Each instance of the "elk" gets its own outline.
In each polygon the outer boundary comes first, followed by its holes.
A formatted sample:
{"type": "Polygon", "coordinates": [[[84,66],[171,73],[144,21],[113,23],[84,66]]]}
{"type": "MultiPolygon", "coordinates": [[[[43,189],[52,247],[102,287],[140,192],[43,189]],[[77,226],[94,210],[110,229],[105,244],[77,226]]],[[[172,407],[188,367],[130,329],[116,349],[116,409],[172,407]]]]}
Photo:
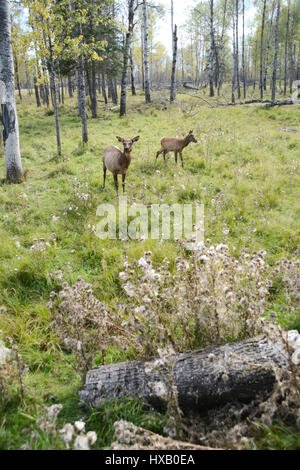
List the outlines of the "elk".
{"type": "Polygon", "coordinates": [[[125,193],[126,174],[129,167],[131,163],[132,158],[132,154],[133,144],[141,138],[138,136],[131,140],[126,140],[120,137],[116,137],[118,141],[122,143],[124,148],[123,152],[116,146],[110,146],[105,149],[103,156],[103,164],[104,180],[103,189],[105,189],[106,177],[106,173],[108,169],[113,174],[116,191],[118,196],[119,185],[118,182],[118,175],[122,174],[123,193],[125,193]]]}
{"type": "Polygon", "coordinates": [[[161,142],[161,149],[157,153],[156,158],[156,162],[159,155],[163,154],[165,162],[167,153],[171,152],[175,152],[175,161],[177,165],[178,153],[180,154],[182,165],[183,168],[184,166],[182,152],[184,148],[188,146],[192,142],[196,143],[198,142],[195,138],[191,130],[188,135],[183,139],[170,137],[163,137],[160,142],[161,142]]]}

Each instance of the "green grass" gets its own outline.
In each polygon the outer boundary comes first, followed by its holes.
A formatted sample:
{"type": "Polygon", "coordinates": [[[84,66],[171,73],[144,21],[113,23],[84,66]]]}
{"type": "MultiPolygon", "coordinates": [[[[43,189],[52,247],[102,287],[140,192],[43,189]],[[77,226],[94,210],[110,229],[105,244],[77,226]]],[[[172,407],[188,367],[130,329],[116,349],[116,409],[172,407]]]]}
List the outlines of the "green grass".
{"type": "MultiPolygon", "coordinates": [[[[127,177],[127,193],[129,202],[160,203],[185,203],[196,201],[205,204],[206,236],[213,244],[224,242],[236,247],[236,253],[246,246],[250,251],[265,249],[268,253],[268,261],[271,265],[283,256],[290,257],[300,243],[299,204],[300,196],[300,105],[268,109],[253,107],[209,108],[184,95],[179,94],[177,103],[162,111],[156,104],[144,106],[142,94],[136,97],[130,98],[128,115],[121,119],[116,111],[100,107],[98,119],[88,119],[89,143],[83,147],[81,143],[81,124],[77,116],[75,99],[60,107],[63,158],[57,159],[53,115],[44,108],[37,109],[28,96],[18,105],[23,166],[28,172],[26,181],[19,185],[0,184],[0,306],[6,306],[7,312],[0,315],[0,329],[17,343],[21,354],[29,368],[24,402],[13,399],[0,413],[0,448],[17,449],[28,440],[28,432],[37,417],[42,415],[43,407],[57,402],[65,405],[59,422],[73,421],[87,415],[78,405],[79,378],[65,359],[52,332],[50,314],[46,307],[50,293],[58,287],[48,274],[62,269],[68,282],[73,283],[79,275],[92,284],[97,297],[113,306],[124,297],[118,277],[126,256],[132,261],[150,249],[157,262],[167,256],[174,260],[179,252],[173,242],[160,243],[150,240],[125,244],[118,241],[100,241],[87,226],[97,224],[96,207],[103,202],[117,203],[112,176],[108,178],[106,192],[102,188],[102,153],[106,146],[117,143],[115,136],[130,138],[140,134],[141,138],[134,148],[134,158],[127,177]],[[156,166],[154,159],[163,135],[184,136],[191,128],[200,143],[190,145],[184,152],[185,169],[176,166],[172,155],[165,165],[161,156],[156,166]],[[73,182],[75,177],[82,182],[87,182],[93,195],[92,206],[86,207],[74,197],[73,182]],[[29,249],[37,237],[49,240],[54,232],[57,240],[41,257],[29,249]],[[290,133],[280,130],[288,126],[296,128],[299,133],[290,133]],[[67,210],[73,205],[79,207],[77,212],[67,210]],[[223,232],[225,228],[230,230],[227,236],[223,232]]],[[[137,401],[110,405],[88,415],[88,427],[99,432],[98,448],[108,446],[113,436],[112,423],[121,417],[160,431],[165,417],[144,409],[137,401]]],[[[273,306],[285,327],[300,327],[300,316],[287,316],[282,298],[277,294],[273,306]]],[[[38,448],[51,448],[60,445],[49,441],[47,435],[40,435],[34,445],[38,448]]],[[[109,353],[109,361],[114,362],[129,359],[124,352],[116,350],[109,353]]],[[[1,149],[0,174],[5,174],[3,153],[1,149]]]]}

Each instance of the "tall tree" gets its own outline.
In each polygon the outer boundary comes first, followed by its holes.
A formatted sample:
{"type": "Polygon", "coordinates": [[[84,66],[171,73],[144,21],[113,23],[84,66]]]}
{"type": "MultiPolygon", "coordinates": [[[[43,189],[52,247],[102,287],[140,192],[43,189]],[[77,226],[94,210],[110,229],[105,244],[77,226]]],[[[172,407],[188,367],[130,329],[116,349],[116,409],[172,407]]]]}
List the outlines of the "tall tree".
{"type": "Polygon", "coordinates": [[[236,57],[237,53],[236,48],[236,29],[235,20],[236,18],[234,13],[232,16],[232,30],[233,34],[232,38],[233,58],[233,66],[232,85],[232,103],[235,103],[235,92],[237,77],[237,62],[236,57]]]}
{"type": "Polygon", "coordinates": [[[176,97],[176,68],[177,60],[178,42],[177,29],[177,25],[174,26],[173,39],[173,54],[172,67],[171,82],[170,101],[171,103],[175,101],[176,97]]]}
{"type": "Polygon", "coordinates": [[[135,5],[135,0],[127,0],[128,12],[128,24],[123,51],[123,66],[121,82],[121,89],[120,112],[120,116],[126,115],[127,101],[127,84],[128,68],[130,52],[134,27],[134,20],[135,12],[137,8],[135,5]]]}
{"type": "Polygon", "coordinates": [[[266,0],[263,0],[262,22],[261,27],[261,32],[260,51],[260,96],[262,100],[263,98],[263,62],[264,42],[264,34],[265,24],[266,4],[266,0]]]}
{"type": "Polygon", "coordinates": [[[210,97],[214,97],[214,75],[215,67],[216,49],[215,45],[214,26],[214,0],[209,0],[209,34],[210,38],[209,61],[208,67],[209,73],[209,81],[210,97]]]}
{"type": "Polygon", "coordinates": [[[274,57],[273,61],[272,82],[272,101],[275,101],[276,96],[277,74],[278,59],[279,41],[279,25],[281,6],[281,0],[277,0],[277,4],[276,21],[274,35],[274,57]]]}
{"type": "Polygon", "coordinates": [[[6,178],[7,182],[17,183],[22,181],[23,177],[19,140],[19,132],[17,112],[15,98],[14,68],[11,38],[11,28],[10,5],[9,0],[0,0],[0,97],[2,114],[4,150],[5,156],[6,178]]]}
{"type": "Polygon", "coordinates": [[[149,63],[149,35],[148,20],[147,1],[143,0],[143,14],[144,36],[144,63],[145,85],[145,97],[146,103],[151,103],[150,84],[149,63]]]}
{"type": "Polygon", "coordinates": [[[243,25],[242,42],[242,68],[243,82],[244,98],[246,98],[246,82],[245,63],[245,0],[242,0],[242,21],[243,25]]]}
{"type": "Polygon", "coordinates": [[[271,10],[271,14],[269,24],[268,32],[267,45],[265,61],[264,70],[263,85],[265,92],[266,90],[267,80],[267,76],[269,63],[269,59],[271,42],[273,29],[273,23],[274,15],[276,0],[273,0],[271,10]]]}
{"type": "Polygon", "coordinates": [[[235,22],[236,30],[236,41],[235,39],[236,45],[236,76],[238,95],[239,100],[241,96],[240,83],[239,63],[239,0],[236,0],[236,10],[235,8],[236,18],[235,22]]]}
{"type": "Polygon", "coordinates": [[[286,23],[285,45],[284,62],[284,96],[286,96],[287,88],[287,77],[288,57],[288,48],[289,36],[290,16],[290,0],[288,0],[287,18],[286,23]]]}

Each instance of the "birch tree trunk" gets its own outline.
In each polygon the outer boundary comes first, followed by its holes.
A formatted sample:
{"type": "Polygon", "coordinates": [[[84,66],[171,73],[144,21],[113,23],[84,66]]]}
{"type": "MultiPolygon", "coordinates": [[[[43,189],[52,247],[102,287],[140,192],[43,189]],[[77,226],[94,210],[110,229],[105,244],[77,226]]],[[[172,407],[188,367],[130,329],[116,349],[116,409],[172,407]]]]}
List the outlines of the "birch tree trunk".
{"type": "Polygon", "coordinates": [[[225,24],[226,20],[227,4],[227,0],[225,0],[224,3],[223,17],[222,26],[222,31],[220,41],[221,52],[220,55],[220,61],[219,65],[220,69],[219,71],[218,90],[218,96],[220,96],[220,92],[222,85],[223,81],[223,77],[225,70],[225,46],[224,42],[225,24]]]}
{"type": "Polygon", "coordinates": [[[145,97],[146,103],[151,103],[150,84],[149,63],[149,36],[148,19],[147,4],[146,0],[143,0],[143,13],[144,35],[144,62],[145,84],[145,97]]]}
{"type": "Polygon", "coordinates": [[[95,63],[96,62],[92,61],[91,68],[91,106],[92,118],[94,119],[98,117],[97,110],[97,95],[96,76],[96,72],[95,63]]]}
{"type": "Polygon", "coordinates": [[[288,0],[288,4],[287,17],[286,26],[285,45],[284,65],[284,96],[286,96],[287,88],[287,71],[288,51],[288,43],[289,35],[290,15],[290,0],[288,0]]]}
{"type": "Polygon", "coordinates": [[[279,44],[279,23],[281,6],[281,2],[282,1],[278,0],[277,3],[276,23],[275,27],[274,40],[274,59],[273,63],[272,84],[272,101],[275,101],[276,95],[276,91],[277,69],[278,56],[279,44]]]}
{"type": "Polygon", "coordinates": [[[209,2],[210,12],[209,20],[210,24],[210,42],[209,63],[209,81],[210,93],[210,97],[214,97],[214,68],[215,70],[214,63],[215,56],[214,37],[214,0],[210,0],[209,2]]]}
{"type": "Polygon", "coordinates": [[[59,116],[57,98],[57,88],[55,74],[55,69],[53,53],[53,48],[51,38],[49,34],[48,40],[49,48],[50,70],[50,84],[53,103],[55,119],[56,135],[57,145],[57,149],[58,155],[61,155],[61,140],[60,133],[59,116]]]}
{"type": "Polygon", "coordinates": [[[245,63],[245,0],[242,0],[242,19],[243,27],[242,46],[242,66],[243,84],[244,98],[246,98],[246,82],[245,63]]]}
{"type": "Polygon", "coordinates": [[[131,47],[130,52],[130,61],[131,79],[131,86],[132,96],[135,96],[136,94],[135,82],[134,75],[134,69],[133,56],[133,52],[131,47]]]}
{"type": "MultiPolygon", "coordinates": [[[[82,125],[82,139],[83,143],[87,143],[88,141],[87,117],[86,110],[86,90],[84,72],[84,58],[82,52],[77,59],[77,88],[78,96],[79,116],[81,117],[82,125]]],[[[80,22],[78,25],[78,32],[79,36],[82,36],[82,26],[80,22]]]]}
{"type": "Polygon", "coordinates": [[[178,43],[177,30],[177,26],[176,24],[174,28],[173,39],[173,54],[172,69],[171,84],[170,101],[171,103],[175,101],[176,97],[176,71],[177,55],[178,43]]]}
{"type": "Polygon", "coordinates": [[[257,74],[257,51],[258,45],[257,40],[256,38],[255,45],[255,50],[254,67],[254,79],[253,90],[257,89],[256,88],[257,74]]]}
{"type": "Polygon", "coordinates": [[[73,97],[73,93],[72,80],[71,73],[69,73],[68,76],[68,89],[69,97],[71,98],[73,97]]]}
{"type": "Polygon", "coordinates": [[[236,0],[236,79],[238,94],[238,98],[239,100],[241,96],[240,85],[240,81],[239,62],[239,30],[238,26],[239,16],[239,0],[236,0]]]}
{"type": "Polygon", "coordinates": [[[0,0],[0,98],[2,113],[3,135],[6,175],[6,181],[14,183],[22,182],[23,174],[19,142],[19,132],[17,112],[15,98],[14,68],[11,38],[11,29],[10,2],[7,0],[0,0]]]}
{"type": "Polygon", "coordinates": [[[295,38],[295,16],[296,14],[295,9],[295,5],[294,5],[292,13],[292,22],[291,35],[289,47],[289,57],[290,55],[289,62],[289,78],[290,94],[292,94],[293,90],[293,85],[295,70],[294,48],[295,38]]]}
{"type": "Polygon", "coordinates": [[[263,61],[264,41],[264,32],[265,22],[266,4],[266,0],[264,0],[263,7],[262,18],[261,35],[260,54],[260,96],[262,100],[263,98],[263,61]]]}
{"type": "Polygon", "coordinates": [[[264,74],[263,83],[264,91],[266,91],[267,80],[267,76],[269,63],[270,47],[271,43],[273,28],[273,23],[275,7],[275,1],[277,0],[273,0],[272,6],[271,15],[268,32],[267,46],[266,53],[265,61],[264,74]]]}
{"type": "Polygon", "coordinates": [[[233,67],[232,86],[232,103],[235,103],[235,91],[236,85],[237,73],[236,46],[236,32],[235,21],[235,17],[234,13],[232,17],[233,25],[233,67]]]}
{"type": "Polygon", "coordinates": [[[128,0],[128,29],[126,35],[124,47],[123,60],[123,66],[121,84],[121,88],[120,111],[120,116],[124,116],[126,113],[127,102],[126,104],[127,96],[127,84],[128,66],[133,32],[134,24],[134,0],[128,0]]]}

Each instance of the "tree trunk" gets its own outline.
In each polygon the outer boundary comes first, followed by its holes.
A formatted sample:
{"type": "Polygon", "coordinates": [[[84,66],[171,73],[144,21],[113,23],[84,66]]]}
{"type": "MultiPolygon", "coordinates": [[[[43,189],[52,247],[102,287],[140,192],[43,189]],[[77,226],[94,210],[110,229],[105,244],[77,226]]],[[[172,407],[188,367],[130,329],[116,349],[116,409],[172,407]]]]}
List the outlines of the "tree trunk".
{"type": "Polygon", "coordinates": [[[235,101],[235,91],[236,85],[237,73],[236,46],[236,34],[235,21],[235,17],[233,14],[232,18],[233,24],[233,66],[232,87],[232,102],[234,105],[235,101]]]}
{"type": "Polygon", "coordinates": [[[129,60],[130,50],[132,39],[134,24],[134,0],[128,0],[128,28],[125,40],[124,48],[123,61],[123,66],[121,84],[121,89],[120,112],[120,116],[126,115],[126,110],[127,102],[126,104],[127,96],[127,84],[128,64],[129,60]]]}
{"type": "Polygon", "coordinates": [[[116,92],[112,77],[110,74],[108,77],[108,88],[110,91],[110,93],[113,104],[118,104],[116,92]]]}
{"type": "Polygon", "coordinates": [[[68,75],[68,89],[69,97],[72,98],[73,96],[72,78],[70,72],[68,75]]]}
{"type": "Polygon", "coordinates": [[[135,82],[134,77],[134,71],[133,56],[133,52],[131,47],[130,52],[130,61],[131,79],[131,86],[132,96],[135,96],[136,94],[135,82]]]}
{"type": "Polygon", "coordinates": [[[92,61],[90,73],[90,84],[91,88],[90,90],[91,106],[92,118],[94,119],[98,117],[97,110],[97,95],[96,78],[96,74],[95,63],[96,62],[92,61]]]}
{"type": "Polygon", "coordinates": [[[173,56],[172,67],[171,84],[170,101],[171,103],[175,101],[176,97],[176,73],[177,53],[178,44],[177,29],[177,25],[175,25],[173,35],[173,56]]]}
{"type": "Polygon", "coordinates": [[[292,94],[293,90],[293,85],[295,70],[294,47],[295,48],[294,44],[295,40],[295,14],[296,16],[295,8],[295,4],[293,9],[292,16],[292,22],[291,35],[289,47],[289,57],[290,55],[289,62],[289,78],[290,94],[292,94]]]}
{"type": "Polygon", "coordinates": [[[154,385],[162,382],[167,383],[171,373],[178,392],[179,406],[185,412],[198,411],[224,405],[229,402],[239,402],[246,403],[256,398],[259,394],[271,392],[275,381],[273,366],[285,367],[287,363],[282,345],[273,343],[266,338],[260,336],[259,338],[193,352],[177,354],[166,362],[172,366],[163,365],[157,370],[154,365],[155,360],[147,361],[138,361],[108,365],[92,370],[87,373],[84,390],[79,393],[81,399],[95,407],[111,399],[132,398],[140,398],[151,403],[155,407],[160,408],[163,404],[161,397],[156,393],[154,385]]]}
{"type": "Polygon", "coordinates": [[[18,92],[19,96],[21,102],[22,100],[22,95],[20,82],[19,71],[18,64],[18,60],[16,54],[14,54],[15,73],[15,74],[17,85],[18,92]]]}
{"type": "Polygon", "coordinates": [[[272,82],[272,101],[275,101],[276,93],[277,68],[278,57],[279,43],[279,22],[280,16],[281,2],[282,1],[278,0],[277,5],[276,22],[274,36],[274,59],[273,63],[272,82]]]}
{"type": "Polygon", "coordinates": [[[41,105],[39,94],[39,91],[37,83],[37,78],[38,77],[34,76],[33,81],[34,81],[34,85],[35,95],[37,107],[40,107],[41,105]]]}
{"type": "Polygon", "coordinates": [[[287,71],[288,51],[288,45],[289,35],[290,15],[290,0],[288,0],[287,20],[286,25],[285,45],[284,65],[284,96],[286,96],[287,88],[287,71]]]}
{"type": "Polygon", "coordinates": [[[55,76],[55,69],[53,53],[53,48],[51,39],[49,34],[48,41],[49,46],[50,78],[50,84],[53,102],[54,111],[55,119],[56,132],[57,148],[58,155],[61,155],[61,140],[60,133],[59,116],[57,98],[57,88],[55,76]]]}
{"type": "Polygon", "coordinates": [[[210,40],[209,61],[209,79],[210,93],[210,97],[214,97],[214,76],[215,66],[214,65],[215,59],[214,34],[214,0],[210,0],[209,2],[210,12],[209,20],[210,26],[210,40]]]}
{"type": "Polygon", "coordinates": [[[245,63],[245,0],[242,0],[242,17],[243,27],[242,46],[242,70],[243,80],[243,84],[244,100],[246,97],[246,82],[245,63]]]}
{"type": "Polygon", "coordinates": [[[104,99],[106,105],[108,102],[106,91],[105,76],[103,72],[102,74],[102,78],[101,82],[102,90],[102,95],[104,99]]]}
{"type": "Polygon", "coordinates": [[[267,46],[266,53],[264,70],[263,87],[265,92],[267,88],[266,86],[267,84],[267,75],[269,62],[270,48],[272,36],[273,27],[273,23],[275,7],[275,1],[277,0],[273,0],[272,6],[271,15],[268,32],[267,46]]]}
{"type": "Polygon", "coordinates": [[[23,174],[20,151],[19,140],[19,130],[15,96],[14,69],[12,46],[11,39],[11,27],[10,4],[9,0],[1,0],[0,3],[0,99],[2,112],[3,135],[6,175],[6,181],[14,183],[22,182],[23,174]]]}
{"type": "Polygon", "coordinates": [[[240,81],[239,62],[239,30],[238,26],[239,14],[239,0],[236,0],[236,25],[236,79],[238,94],[238,98],[239,100],[241,96],[240,85],[240,81]]]}
{"type": "Polygon", "coordinates": [[[255,50],[254,67],[254,77],[253,90],[257,89],[256,88],[257,72],[257,49],[258,47],[257,40],[256,38],[255,45],[255,50]]]}
{"type": "MultiPolygon", "coordinates": [[[[87,117],[86,110],[86,92],[84,72],[84,57],[81,53],[77,59],[77,88],[78,94],[79,116],[81,117],[82,125],[82,139],[83,143],[87,143],[88,141],[87,117]]],[[[78,25],[78,32],[79,36],[82,36],[82,26],[80,22],[78,25]]]]}
{"type": "Polygon", "coordinates": [[[151,101],[150,86],[149,63],[149,39],[148,22],[148,18],[147,5],[146,0],[143,0],[143,13],[144,35],[144,62],[145,84],[145,99],[146,103],[150,103],[151,101]]]}
{"type": "Polygon", "coordinates": [[[264,32],[265,22],[266,4],[266,0],[264,0],[263,7],[262,18],[261,35],[260,54],[260,96],[262,100],[263,98],[263,61],[264,41],[264,32]]]}
{"type": "Polygon", "coordinates": [[[222,31],[220,41],[221,52],[220,55],[219,71],[218,90],[218,96],[220,96],[220,92],[222,85],[223,80],[223,76],[225,72],[225,49],[224,38],[225,28],[226,18],[227,4],[227,0],[225,0],[224,3],[223,17],[222,26],[222,31]]]}

